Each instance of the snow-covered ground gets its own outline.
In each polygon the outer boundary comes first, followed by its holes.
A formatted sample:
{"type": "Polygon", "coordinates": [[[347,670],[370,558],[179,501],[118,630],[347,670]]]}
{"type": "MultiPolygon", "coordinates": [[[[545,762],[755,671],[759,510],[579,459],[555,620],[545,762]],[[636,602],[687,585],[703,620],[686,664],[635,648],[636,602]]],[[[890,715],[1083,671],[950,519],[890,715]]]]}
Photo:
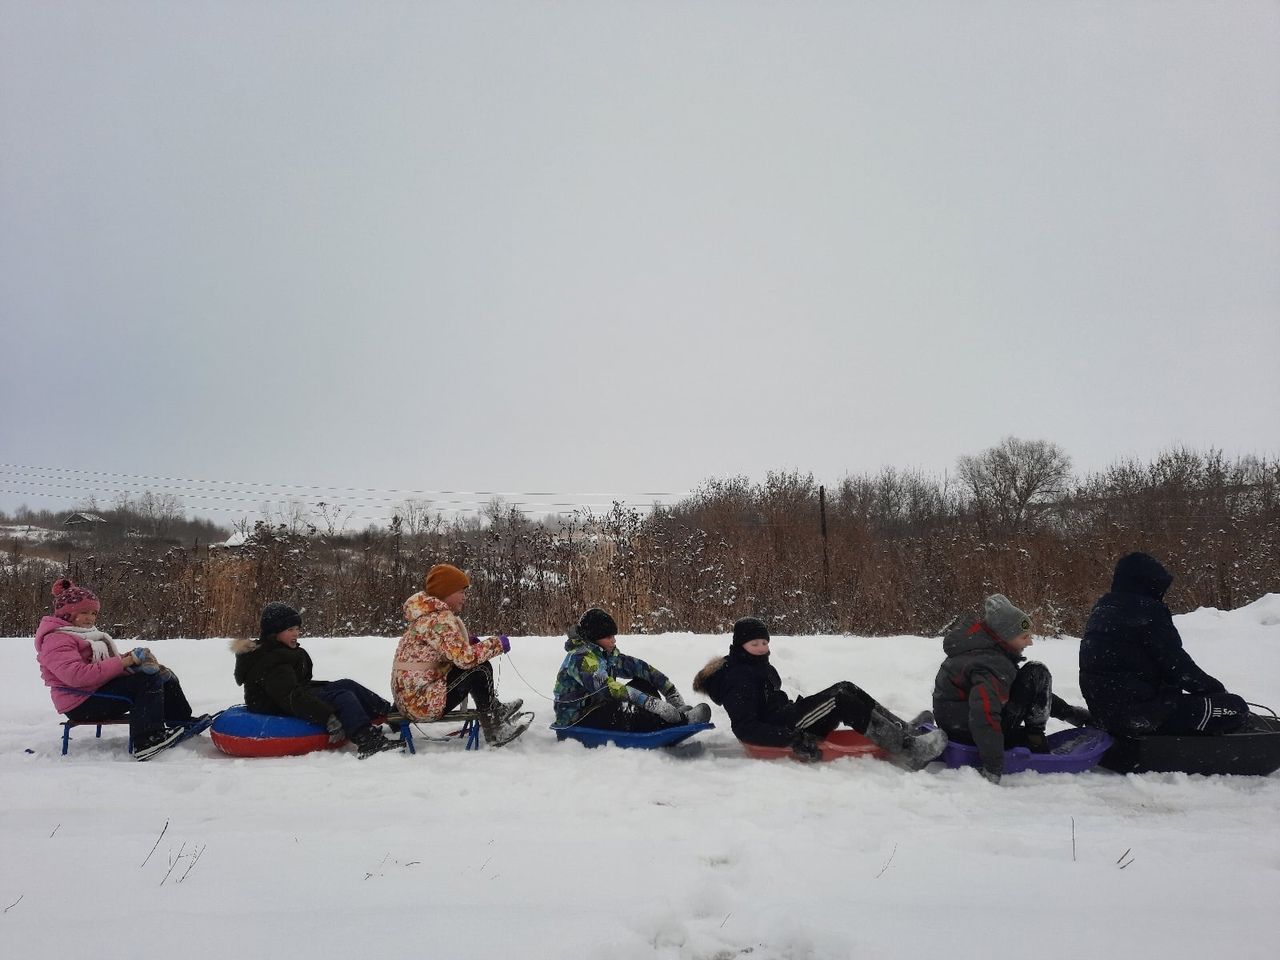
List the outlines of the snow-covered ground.
{"type": "MultiPolygon", "coordinates": [[[[468,754],[452,743],[358,761],[348,750],[279,760],[236,760],[220,755],[206,736],[143,765],[127,760],[122,730],[78,731],[68,757],[59,757],[58,724],[36,668],[30,638],[0,639],[0,669],[9,680],[0,703],[0,954],[7,957],[362,958],[710,958],[1193,957],[1271,958],[1276,950],[1275,904],[1280,893],[1280,778],[1018,774],[993,787],[970,770],[909,774],[879,760],[851,759],[813,767],[745,759],[718,707],[716,728],[683,754],[595,749],[554,741],[548,700],[562,651],[558,638],[517,638],[499,673],[503,697],[521,696],[539,711],[535,727],[511,747],[468,754]]],[[[790,691],[810,693],[840,678],[856,681],[903,715],[927,706],[941,645],[931,638],[776,637],[773,658],[790,691]]],[[[1251,701],[1280,704],[1280,595],[1235,612],[1200,610],[1177,621],[1201,665],[1251,701]]],[[[225,640],[170,640],[154,644],[161,659],[179,673],[197,712],[239,703],[225,640]]],[[[393,638],[304,639],[323,678],[350,676],[385,691],[393,638]]],[[[623,638],[620,646],[667,671],[687,695],[693,672],[727,646],[725,637],[674,635],[623,638]]],[[[1038,640],[1031,654],[1052,667],[1060,694],[1078,701],[1075,639],[1038,640]]]]}
{"type": "Polygon", "coordinates": [[[16,540],[34,542],[44,542],[53,540],[64,539],[68,536],[66,531],[34,526],[26,524],[14,524],[12,525],[0,525],[0,540],[7,541],[16,540]]]}

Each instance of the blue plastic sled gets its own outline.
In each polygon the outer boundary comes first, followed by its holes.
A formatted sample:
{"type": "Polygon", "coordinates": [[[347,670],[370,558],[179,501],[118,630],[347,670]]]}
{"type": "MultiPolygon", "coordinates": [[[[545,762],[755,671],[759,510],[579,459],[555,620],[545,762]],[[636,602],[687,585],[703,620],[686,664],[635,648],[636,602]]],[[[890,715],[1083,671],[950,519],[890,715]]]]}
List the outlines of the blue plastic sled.
{"type": "Polygon", "coordinates": [[[675,726],[652,732],[631,732],[574,726],[566,727],[550,726],[559,740],[574,739],[591,748],[611,743],[620,748],[652,749],[677,744],[705,730],[714,729],[714,723],[707,722],[675,726]]]}
{"type": "MultiPolygon", "coordinates": [[[[1030,770],[1041,772],[1080,773],[1094,768],[1113,743],[1112,737],[1102,730],[1084,727],[1060,731],[1046,737],[1048,752],[1036,754],[1025,747],[1017,747],[1004,751],[1004,773],[1014,773],[1030,770]]],[[[939,759],[949,768],[968,766],[981,767],[978,747],[954,742],[949,743],[939,759]]]]}

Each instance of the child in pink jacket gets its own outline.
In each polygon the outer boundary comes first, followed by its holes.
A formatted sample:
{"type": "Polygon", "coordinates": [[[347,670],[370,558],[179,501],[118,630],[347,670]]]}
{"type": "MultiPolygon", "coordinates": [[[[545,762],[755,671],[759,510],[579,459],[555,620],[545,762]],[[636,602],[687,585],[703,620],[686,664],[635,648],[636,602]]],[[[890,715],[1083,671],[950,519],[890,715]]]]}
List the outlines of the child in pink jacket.
{"type": "Polygon", "coordinates": [[[54,707],[71,720],[89,722],[118,720],[128,715],[136,760],[145,761],[184,738],[200,732],[212,722],[208,715],[196,719],[175,675],[158,663],[145,646],[120,654],[110,636],[95,627],[101,603],[94,593],[63,578],[53,584],[54,614],[43,618],[35,634],[35,646],[42,679],[49,688],[54,707]]]}

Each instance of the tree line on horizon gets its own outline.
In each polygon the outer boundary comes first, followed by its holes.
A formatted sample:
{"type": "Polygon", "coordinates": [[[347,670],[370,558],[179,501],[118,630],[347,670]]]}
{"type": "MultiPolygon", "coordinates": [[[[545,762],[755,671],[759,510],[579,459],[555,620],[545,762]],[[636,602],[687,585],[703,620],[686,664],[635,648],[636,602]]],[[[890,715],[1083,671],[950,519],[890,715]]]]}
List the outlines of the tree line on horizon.
{"type": "Polygon", "coordinates": [[[281,599],[303,609],[308,632],[320,635],[392,635],[402,631],[401,605],[434,562],[454,562],[473,576],[465,618],[477,633],[560,634],[587,606],[605,606],[628,633],[726,632],[741,615],[762,616],[781,634],[934,635],[955,612],[998,590],[1035,614],[1038,633],[1077,635],[1094,599],[1108,588],[1115,560],[1134,549],[1152,553],[1176,575],[1168,600],[1174,611],[1209,606],[1231,610],[1280,589],[1280,461],[1175,448],[1148,462],[1129,460],[1077,478],[1065,451],[1050,442],[1009,437],[979,454],[959,458],[954,474],[940,477],[893,469],[846,478],[830,489],[797,471],[771,473],[759,484],[742,477],[708,481],[683,501],[644,513],[618,504],[603,514],[583,511],[551,521],[535,521],[495,501],[481,518],[449,519],[422,502],[404,503],[388,527],[343,534],[327,511],[319,525],[299,511],[288,522],[258,523],[235,550],[143,537],[71,547],[64,558],[15,553],[0,568],[0,633],[26,635],[49,608],[49,585],[64,573],[102,595],[105,628],[120,635],[209,637],[253,635],[262,604],[281,599]]]}

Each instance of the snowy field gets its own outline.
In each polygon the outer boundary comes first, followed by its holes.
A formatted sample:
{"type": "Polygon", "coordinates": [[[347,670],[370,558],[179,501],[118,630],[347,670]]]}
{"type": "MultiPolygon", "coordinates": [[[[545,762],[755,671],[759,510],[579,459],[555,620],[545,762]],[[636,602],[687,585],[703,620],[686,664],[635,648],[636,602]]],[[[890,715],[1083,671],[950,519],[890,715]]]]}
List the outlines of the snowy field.
{"type": "MultiPolygon", "coordinates": [[[[953,958],[1021,955],[1038,958],[1274,957],[1280,876],[1280,778],[1018,774],[993,787],[971,770],[905,773],[880,760],[849,759],[813,767],[745,758],[716,707],[716,727],[683,753],[595,750],[553,740],[549,696],[563,649],[559,638],[516,638],[500,667],[500,692],[537,708],[535,727],[510,747],[467,754],[456,744],[423,744],[417,756],[385,754],[361,762],[348,750],[277,760],[234,760],[218,753],[207,736],[142,765],[126,758],[122,728],[77,731],[69,756],[60,758],[57,719],[39,679],[30,638],[0,639],[0,669],[9,680],[0,707],[0,956],[162,958],[577,958],[953,958]]],[[[927,706],[941,641],[921,638],[775,638],[773,659],[793,695],[850,678],[905,716],[927,706]]],[[[1253,702],[1280,704],[1280,595],[1230,613],[1203,609],[1177,621],[1200,665],[1253,702]]],[[[153,645],[162,660],[178,672],[198,713],[239,703],[225,640],[168,640],[153,645]]],[[[385,692],[394,638],[303,639],[324,679],[350,676],[385,692]]],[[[619,646],[670,673],[687,697],[695,670],[728,645],[725,637],[682,635],[622,638],[619,646]]],[[[1030,653],[1053,669],[1060,694],[1078,701],[1075,639],[1039,639],[1030,653]]]]}

